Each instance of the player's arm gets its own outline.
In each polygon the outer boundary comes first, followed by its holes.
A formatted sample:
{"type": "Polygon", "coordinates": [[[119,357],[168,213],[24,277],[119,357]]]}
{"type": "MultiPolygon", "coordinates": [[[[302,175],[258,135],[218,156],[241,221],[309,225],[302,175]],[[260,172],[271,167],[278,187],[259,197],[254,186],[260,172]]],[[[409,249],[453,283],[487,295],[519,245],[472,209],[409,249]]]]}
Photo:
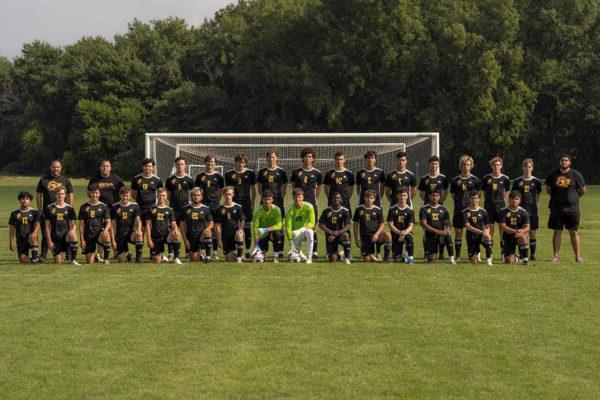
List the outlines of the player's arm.
{"type": "Polygon", "coordinates": [[[415,198],[417,193],[417,189],[416,186],[411,186],[409,191],[410,193],[411,203],[414,198],[415,198]]]}
{"type": "Polygon", "coordinates": [[[77,221],[78,220],[74,219],[70,221],[70,229],[71,233],[77,237],[77,221]]]}
{"type": "Polygon", "coordinates": [[[42,204],[43,200],[43,193],[39,192],[36,192],[36,208],[39,210],[43,210],[42,204]]]}
{"type": "Polygon", "coordinates": [[[86,245],[84,237],[85,223],[84,219],[82,218],[80,218],[78,222],[79,222],[79,237],[80,245],[82,249],[85,249],[86,245]]]}
{"type": "Polygon", "coordinates": [[[331,236],[333,235],[333,231],[329,230],[323,223],[319,222],[318,226],[321,230],[325,232],[327,236],[331,236]]]}
{"type": "Polygon", "coordinates": [[[188,249],[189,249],[189,242],[187,236],[187,229],[185,219],[182,219],[180,222],[179,227],[184,244],[185,248],[188,249]]]}
{"type": "Polygon", "coordinates": [[[330,186],[327,184],[322,185],[324,186],[324,189],[325,195],[328,199],[329,197],[330,186]]]}
{"type": "Polygon", "coordinates": [[[54,245],[52,240],[51,237],[51,223],[47,218],[45,221],[45,233],[48,245],[48,248],[52,250],[54,249],[54,245]]]}
{"type": "Polygon", "coordinates": [[[288,183],[285,183],[281,185],[281,196],[283,200],[285,197],[286,196],[288,183]]]}
{"type": "Polygon", "coordinates": [[[359,223],[354,223],[353,226],[354,235],[356,244],[359,248],[362,245],[359,232],[359,223]]]}
{"type": "Polygon", "coordinates": [[[484,234],[483,233],[483,230],[480,230],[472,226],[469,222],[465,222],[464,226],[467,231],[480,235],[484,234]]]}
{"type": "Polygon", "coordinates": [[[430,226],[427,222],[427,220],[428,219],[424,218],[420,220],[420,223],[423,229],[428,232],[438,235],[440,235],[444,234],[444,231],[443,230],[439,230],[430,226]]]}
{"type": "Polygon", "coordinates": [[[149,217],[146,221],[145,233],[147,240],[148,246],[151,250],[154,246],[154,244],[151,238],[152,221],[149,217]]]}
{"type": "Polygon", "coordinates": [[[69,193],[68,193],[67,197],[69,205],[74,206],[74,194],[75,193],[71,192],[69,193]]]}
{"type": "Polygon", "coordinates": [[[222,228],[221,223],[220,222],[219,224],[218,221],[215,225],[215,231],[218,243],[218,247],[223,248],[222,228]]]}
{"type": "Polygon", "coordinates": [[[408,235],[408,234],[412,233],[414,227],[414,223],[410,222],[408,226],[403,232],[404,235],[408,235]]]}
{"type": "Polygon", "coordinates": [[[293,239],[292,238],[292,221],[294,218],[294,208],[291,208],[288,212],[288,218],[285,219],[285,230],[286,238],[289,240],[293,239]]]}
{"type": "Polygon", "coordinates": [[[34,222],[34,228],[32,232],[30,234],[30,240],[33,240],[33,238],[37,238],[39,234],[40,230],[40,226],[39,215],[34,222]]]}
{"type": "Polygon", "coordinates": [[[16,237],[16,229],[15,225],[10,224],[9,227],[9,250],[11,251],[15,251],[16,247],[15,246],[14,238],[16,237]]]}
{"type": "Polygon", "coordinates": [[[383,232],[385,224],[382,222],[381,222],[378,227],[378,228],[372,237],[372,241],[375,242],[379,239],[380,234],[383,232]]]}
{"type": "Polygon", "coordinates": [[[509,234],[513,234],[517,231],[516,230],[509,227],[508,227],[504,221],[501,221],[499,225],[501,231],[506,233],[509,234]]]}
{"type": "Polygon", "coordinates": [[[401,235],[402,233],[402,231],[401,231],[394,226],[394,223],[395,222],[387,220],[389,221],[387,222],[391,232],[396,234],[401,235]]]}
{"type": "MultiPolygon", "coordinates": [[[[252,209],[253,210],[254,210],[256,197],[257,193],[257,184],[253,184],[252,186],[251,184],[250,195],[250,202],[252,209]]],[[[258,185],[260,185],[259,183],[258,185]]]]}

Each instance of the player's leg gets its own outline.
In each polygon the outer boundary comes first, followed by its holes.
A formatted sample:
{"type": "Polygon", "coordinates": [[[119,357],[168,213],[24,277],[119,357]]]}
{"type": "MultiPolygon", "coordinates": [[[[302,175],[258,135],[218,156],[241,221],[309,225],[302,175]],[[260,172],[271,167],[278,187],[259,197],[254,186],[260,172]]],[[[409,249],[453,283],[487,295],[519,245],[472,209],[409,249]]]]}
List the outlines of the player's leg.
{"type": "Polygon", "coordinates": [[[410,233],[404,237],[405,246],[408,257],[406,261],[410,265],[414,264],[414,237],[412,233],[412,232],[410,233]]]}
{"type": "MultiPolygon", "coordinates": [[[[76,260],[77,253],[78,247],[78,240],[77,235],[74,231],[69,231],[66,237],[66,241],[67,241],[69,245],[66,251],[68,251],[70,256],[70,260],[72,264],[77,265],[79,264],[76,260]]],[[[94,243],[94,252],[95,250],[95,241],[94,243]]]]}
{"type": "Polygon", "coordinates": [[[449,256],[449,263],[452,264],[456,264],[455,258],[454,255],[454,251],[451,234],[450,236],[449,232],[448,234],[444,235],[441,237],[441,244],[442,242],[447,251],[449,256]]]}
{"type": "Polygon", "coordinates": [[[528,263],[528,253],[529,247],[528,242],[528,238],[527,236],[524,236],[517,238],[517,242],[519,249],[519,258],[521,262],[525,265],[529,264],[528,263]]]}
{"type": "Polygon", "coordinates": [[[110,234],[107,232],[103,231],[100,235],[98,243],[102,248],[103,255],[103,259],[105,264],[109,264],[110,246],[110,234]]]}
{"type": "Polygon", "coordinates": [[[331,236],[326,236],[326,249],[328,257],[329,262],[334,262],[338,261],[339,257],[338,250],[339,237],[331,236]]]}
{"type": "Polygon", "coordinates": [[[174,232],[170,232],[167,237],[167,242],[170,246],[170,251],[172,251],[173,262],[177,264],[181,264],[180,257],[181,244],[180,235],[178,229],[174,232]]]}
{"type": "Polygon", "coordinates": [[[251,230],[252,226],[252,222],[250,221],[245,221],[244,228],[244,237],[246,252],[244,257],[248,259],[250,256],[250,250],[252,247],[252,232],[251,230]]]}
{"type": "Polygon", "coordinates": [[[385,231],[382,231],[380,235],[379,234],[378,242],[382,244],[384,248],[384,257],[383,261],[387,263],[388,262],[390,261],[390,254],[392,238],[390,233],[385,231]]]}
{"type": "MultiPolygon", "coordinates": [[[[317,259],[318,257],[318,237],[316,225],[313,230],[311,242],[310,246],[312,251],[311,252],[312,256],[308,258],[311,260],[313,258],[317,259]]],[[[313,204],[313,208],[315,217],[315,221],[319,220],[318,210],[318,206],[315,200],[315,204],[313,204]]],[[[308,250],[309,243],[308,240],[308,233],[307,235],[307,252],[308,250]]]]}
{"type": "Polygon", "coordinates": [[[130,241],[134,244],[135,248],[135,262],[138,263],[142,263],[142,254],[143,250],[144,238],[142,232],[139,232],[135,231],[130,234],[130,241]]]}
{"type": "Polygon", "coordinates": [[[558,261],[560,256],[561,238],[565,223],[562,217],[560,212],[551,209],[548,221],[548,228],[553,230],[553,236],[552,240],[553,248],[553,255],[551,261],[554,263],[558,261]]]}
{"type": "Polygon", "coordinates": [[[574,212],[566,213],[566,218],[565,227],[569,232],[571,244],[574,252],[576,262],[582,262],[583,260],[580,254],[580,241],[578,233],[579,219],[579,213],[574,212]]]}
{"type": "Polygon", "coordinates": [[[392,252],[393,260],[396,262],[402,262],[403,260],[403,254],[405,241],[404,238],[397,234],[393,233],[391,233],[392,239],[392,252]]]}
{"type": "Polygon", "coordinates": [[[462,247],[462,239],[464,224],[462,214],[456,212],[453,216],[452,226],[454,227],[455,234],[454,238],[454,242],[455,258],[457,262],[460,258],[460,255],[462,247]]]}
{"type": "Polygon", "coordinates": [[[127,256],[129,252],[128,246],[128,242],[127,238],[117,238],[116,241],[116,248],[114,249],[116,254],[117,260],[119,263],[123,263],[128,262],[128,258],[127,256]]]}
{"type": "Polygon", "coordinates": [[[96,247],[100,239],[99,235],[95,236],[90,236],[84,235],[85,243],[85,247],[82,248],[83,253],[87,264],[91,264],[94,263],[96,254],[96,247]]]}
{"type": "Polygon", "coordinates": [[[438,235],[424,235],[424,246],[425,256],[428,263],[434,263],[437,261],[438,247],[440,239],[439,239],[438,235]]]}
{"type": "Polygon", "coordinates": [[[341,243],[343,248],[345,263],[350,265],[352,256],[351,249],[351,238],[350,233],[349,231],[341,234],[338,239],[338,245],[341,240],[341,243]]]}
{"type": "Polygon", "coordinates": [[[234,236],[235,246],[236,247],[235,251],[236,255],[235,259],[238,263],[243,261],[242,260],[243,256],[244,258],[245,240],[246,235],[245,233],[245,229],[239,229],[235,232],[234,236]]]}
{"type": "Polygon", "coordinates": [[[40,261],[39,255],[38,252],[39,251],[38,246],[38,236],[36,235],[30,235],[27,241],[27,243],[31,251],[31,262],[34,263],[39,263],[40,261]]]}
{"type": "Polygon", "coordinates": [[[516,259],[515,260],[516,249],[518,245],[516,238],[512,235],[503,234],[503,247],[504,245],[503,251],[504,263],[511,264],[515,263],[516,259]]]}
{"type": "Polygon", "coordinates": [[[212,261],[211,255],[213,239],[213,232],[206,232],[205,230],[200,234],[199,238],[201,245],[201,257],[204,262],[208,262],[212,261]]]}
{"type": "Polygon", "coordinates": [[[471,264],[477,264],[478,260],[477,256],[480,250],[480,247],[481,241],[478,237],[467,235],[466,239],[468,256],[469,260],[471,264]]]}
{"type": "Polygon", "coordinates": [[[539,219],[538,215],[531,215],[530,218],[529,244],[530,256],[530,261],[534,261],[537,259],[535,258],[537,243],[537,231],[539,227],[539,219]]]}
{"type": "Polygon", "coordinates": [[[167,236],[163,237],[152,238],[153,246],[150,250],[151,259],[156,263],[158,264],[162,262],[162,258],[164,253],[164,249],[166,242],[166,237],[167,236]]]}
{"type": "MultiPolygon", "coordinates": [[[[31,247],[27,240],[24,240],[17,237],[16,241],[17,247],[16,245],[17,251],[17,252],[20,263],[24,264],[28,264],[30,263],[29,254],[29,250],[31,247]]],[[[32,255],[32,260],[35,259],[32,255]]]]}
{"type": "Polygon", "coordinates": [[[364,236],[361,241],[362,244],[361,249],[360,248],[363,261],[368,262],[375,261],[375,262],[379,259],[375,255],[376,248],[375,244],[370,236],[364,236]]]}
{"type": "Polygon", "coordinates": [[[271,231],[271,235],[273,243],[274,254],[274,258],[280,259],[282,255],[284,247],[284,234],[283,230],[279,230],[275,231],[271,231]]]}

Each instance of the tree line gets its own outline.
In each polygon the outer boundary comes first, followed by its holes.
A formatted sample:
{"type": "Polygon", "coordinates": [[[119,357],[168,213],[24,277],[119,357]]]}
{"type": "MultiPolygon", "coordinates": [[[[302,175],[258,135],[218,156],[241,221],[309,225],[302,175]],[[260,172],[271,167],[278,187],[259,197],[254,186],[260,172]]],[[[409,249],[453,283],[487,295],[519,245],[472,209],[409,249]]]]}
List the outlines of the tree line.
{"type": "Polygon", "coordinates": [[[40,40],[24,45],[20,54],[12,60],[0,57],[0,169],[25,174],[40,174],[52,159],[60,158],[71,176],[88,176],[96,171],[101,158],[113,159],[114,171],[128,177],[139,171],[139,161],[143,156],[144,132],[335,132],[440,131],[443,171],[457,171],[457,158],[466,153],[476,158],[476,171],[487,171],[487,160],[497,153],[506,157],[505,169],[518,173],[521,159],[533,157],[538,171],[548,172],[556,166],[560,152],[573,152],[575,166],[591,182],[600,180],[600,73],[600,0],[433,0],[242,0],[223,9],[198,27],[188,26],[183,18],[172,18],[144,23],[134,19],[125,34],[115,35],[113,42],[100,37],[85,37],[66,47],[56,47],[40,40]]]}

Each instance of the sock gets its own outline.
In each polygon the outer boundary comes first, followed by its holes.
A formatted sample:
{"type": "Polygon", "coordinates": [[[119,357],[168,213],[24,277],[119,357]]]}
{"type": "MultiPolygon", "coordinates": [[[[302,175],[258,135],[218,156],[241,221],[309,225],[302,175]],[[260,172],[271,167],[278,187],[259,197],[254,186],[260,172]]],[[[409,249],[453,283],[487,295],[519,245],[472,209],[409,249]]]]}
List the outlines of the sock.
{"type": "Polygon", "coordinates": [[[312,231],[314,232],[313,243],[312,251],[313,253],[317,253],[318,249],[318,244],[317,235],[316,231],[312,231]]]}
{"type": "Polygon", "coordinates": [[[452,240],[450,235],[445,235],[444,238],[444,244],[447,250],[449,256],[454,256],[454,250],[452,244],[452,240]]]}
{"type": "Polygon", "coordinates": [[[536,243],[537,243],[536,239],[531,239],[530,242],[530,253],[531,257],[534,257],[535,255],[536,247],[536,243]]]}
{"type": "Polygon", "coordinates": [[[211,255],[211,249],[212,251],[211,242],[215,243],[214,242],[212,239],[205,239],[202,243],[205,251],[206,253],[206,257],[210,257],[211,255]]]}
{"type": "Polygon", "coordinates": [[[407,252],[409,257],[412,257],[414,254],[414,241],[412,235],[409,235],[405,237],[406,247],[407,252]]]}
{"type": "Polygon", "coordinates": [[[175,258],[179,258],[181,246],[181,241],[177,240],[171,243],[173,254],[175,258]]]}
{"type": "Polygon", "coordinates": [[[485,248],[486,258],[488,259],[492,257],[493,242],[491,241],[487,242],[485,242],[483,243],[485,248]]]}
{"type": "Polygon", "coordinates": [[[70,243],[70,249],[71,261],[74,261],[76,258],[78,246],[78,242],[74,242],[70,243]]]}
{"type": "Polygon", "coordinates": [[[440,243],[439,242],[438,248],[439,254],[439,258],[442,258],[444,254],[444,248],[445,242],[444,244],[440,243]]]}
{"type": "Polygon", "coordinates": [[[389,258],[391,247],[391,243],[384,243],[383,248],[384,246],[384,260],[388,260],[389,258]]]}
{"type": "Polygon", "coordinates": [[[351,242],[349,241],[343,241],[342,246],[343,244],[344,256],[346,258],[350,258],[351,252],[351,242]]]}
{"type": "Polygon", "coordinates": [[[273,257],[275,258],[279,258],[280,252],[278,251],[274,251],[273,253],[273,257]]]}
{"type": "Polygon", "coordinates": [[[528,245],[519,245],[519,257],[522,259],[526,259],[528,254],[528,245]]]}
{"type": "Polygon", "coordinates": [[[455,253],[455,254],[457,258],[460,258],[460,256],[462,245],[462,240],[460,239],[455,239],[454,243],[455,253]]]}
{"type": "Polygon", "coordinates": [[[142,256],[143,246],[143,242],[136,242],[135,245],[136,260],[141,260],[142,256]]]}
{"type": "Polygon", "coordinates": [[[394,255],[394,258],[398,258],[402,257],[403,253],[403,249],[404,249],[405,242],[400,242],[396,245],[398,246],[398,251],[397,255],[394,251],[393,257],[394,255]]]}
{"type": "Polygon", "coordinates": [[[502,256],[504,256],[504,241],[502,240],[500,240],[500,251],[502,256]]]}
{"type": "MultiPolygon", "coordinates": [[[[245,248],[249,250],[252,246],[252,236],[251,225],[249,224],[245,224],[244,230],[245,242],[245,248]]],[[[242,253],[238,254],[241,255],[241,254],[242,253]]]]}
{"type": "Polygon", "coordinates": [[[236,249],[237,257],[241,257],[243,256],[244,248],[244,242],[240,241],[236,241],[236,249]]]}
{"type": "Polygon", "coordinates": [[[316,236],[315,231],[310,230],[306,232],[306,236],[307,254],[308,258],[311,259],[313,255],[313,253],[316,253],[317,247],[316,236]]]}
{"type": "Polygon", "coordinates": [[[174,250],[173,243],[167,243],[168,253],[169,257],[170,256],[174,254],[174,250]]]}
{"type": "Polygon", "coordinates": [[[37,260],[38,258],[38,246],[32,246],[31,248],[32,254],[32,258],[33,260],[37,260]]]}
{"type": "Polygon", "coordinates": [[[377,242],[379,243],[376,243],[376,255],[379,256],[381,249],[381,243],[377,242]]]}
{"type": "Polygon", "coordinates": [[[218,239],[216,238],[212,238],[212,248],[215,253],[218,251],[218,239]]]}
{"type": "Polygon", "coordinates": [[[106,260],[110,259],[109,258],[110,247],[110,243],[107,242],[102,244],[103,252],[103,258],[106,260]]]}

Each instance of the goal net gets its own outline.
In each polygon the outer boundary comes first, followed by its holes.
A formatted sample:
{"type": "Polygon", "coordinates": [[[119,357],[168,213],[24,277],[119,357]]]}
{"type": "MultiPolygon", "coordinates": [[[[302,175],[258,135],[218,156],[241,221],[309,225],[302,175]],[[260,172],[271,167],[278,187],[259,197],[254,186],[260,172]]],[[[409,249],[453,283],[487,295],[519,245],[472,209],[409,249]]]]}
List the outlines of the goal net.
{"type": "Polygon", "coordinates": [[[439,154],[439,133],[245,133],[146,133],[146,156],[155,159],[157,165],[156,172],[162,178],[168,177],[173,172],[173,159],[179,156],[186,157],[189,168],[189,174],[193,177],[204,169],[204,157],[209,153],[217,158],[217,170],[222,174],[234,168],[234,159],[236,154],[245,153],[250,161],[248,167],[257,171],[266,166],[266,152],[271,149],[277,150],[279,154],[279,165],[290,174],[292,170],[302,166],[300,152],[305,147],[312,147],[316,153],[315,167],[323,173],[335,166],[334,159],[335,153],[341,150],[345,152],[347,169],[355,173],[364,166],[364,153],[371,149],[378,153],[377,166],[387,173],[395,169],[396,152],[407,151],[409,168],[418,177],[427,173],[427,161],[430,156],[439,154]]]}

